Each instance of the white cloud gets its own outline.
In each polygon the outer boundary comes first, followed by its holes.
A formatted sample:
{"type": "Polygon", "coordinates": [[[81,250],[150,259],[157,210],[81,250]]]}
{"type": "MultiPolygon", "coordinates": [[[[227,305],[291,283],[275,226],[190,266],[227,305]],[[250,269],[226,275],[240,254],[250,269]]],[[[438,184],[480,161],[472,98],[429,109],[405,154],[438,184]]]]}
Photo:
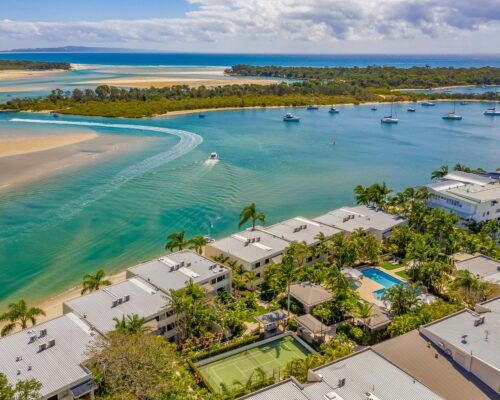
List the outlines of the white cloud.
{"type": "Polygon", "coordinates": [[[450,37],[460,32],[493,29],[500,27],[500,0],[482,0],[480,5],[469,0],[352,0],[348,1],[342,0],[188,0],[198,8],[188,13],[182,18],[159,18],[139,20],[116,20],[65,22],[22,21],[0,20],[0,39],[9,39],[78,44],[113,43],[117,44],[136,43],[168,44],[175,43],[217,43],[242,38],[246,42],[273,43],[278,46],[280,41],[297,41],[313,43],[335,43],[341,41],[378,40],[385,39],[409,39],[427,37],[450,37]]]}

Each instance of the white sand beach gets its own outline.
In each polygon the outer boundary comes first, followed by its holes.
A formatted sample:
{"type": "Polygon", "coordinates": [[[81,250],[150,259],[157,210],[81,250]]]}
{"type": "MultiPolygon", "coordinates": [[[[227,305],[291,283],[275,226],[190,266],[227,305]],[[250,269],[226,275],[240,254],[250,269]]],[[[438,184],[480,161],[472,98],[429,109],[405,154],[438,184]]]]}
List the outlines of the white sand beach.
{"type": "Polygon", "coordinates": [[[42,71],[38,70],[0,70],[0,81],[7,80],[11,80],[31,78],[36,78],[38,79],[56,74],[63,72],[67,72],[67,70],[59,69],[52,70],[46,70],[42,71]]]}

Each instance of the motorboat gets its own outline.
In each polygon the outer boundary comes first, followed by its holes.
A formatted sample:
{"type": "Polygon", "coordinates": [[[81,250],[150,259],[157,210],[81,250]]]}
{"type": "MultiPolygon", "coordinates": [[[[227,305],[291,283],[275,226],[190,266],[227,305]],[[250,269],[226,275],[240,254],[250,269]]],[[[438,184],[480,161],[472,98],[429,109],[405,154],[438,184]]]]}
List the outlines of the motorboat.
{"type": "Polygon", "coordinates": [[[205,118],[205,115],[200,113],[199,115],[198,113],[198,117],[201,118],[205,118]]]}
{"type": "Polygon", "coordinates": [[[308,107],[307,105],[307,110],[317,110],[320,108],[316,105],[309,105],[308,107]]]}
{"type": "Polygon", "coordinates": [[[337,107],[331,106],[329,110],[329,113],[333,114],[341,112],[336,108],[337,107]]]}
{"type": "Polygon", "coordinates": [[[57,118],[60,116],[56,113],[54,113],[52,114],[53,118],[57,118]]]}
{"type": "Polygon", "coordinates": [[[377,111],[377,107],[376,106],[372,106],[371,109],[373,111],[377,111]]]}
{"type": "Polygon", "coordinates": [[[460,105],[468,105],[468,102],[464,101],[460,102],[460,105]]]}
{"type": "Polygon", "coordinates": [[[212,152],[210,155],[208,160],[219,160],[219,157],[217,153],[216,152],[212,152]]]}
{"type": "Polygon", "coordinates": [[[296,116],[291,113],[287,113],[283,118],[283,121],[290,122],[298,122],[300,121],[300,117],[296,116]]]}
{"type": "Polygon", "coordinates": [[[407,110],[407,112],[416,112],[416,109],[412,107],[408,107],[407,110]]]}
{"type": "Polygon", "coordinates": [[[491,116],[499,116],[500,114],[500,110],[496,110],[496,108],[494,107],[490,108],[488,108],[485,112],[484,110],[484,115],[491,116]]]}
{"type": "Polygon", "coordinates": [[[449,112],[443,116],[442,115],[442,119],[449,120],[462,120],[462,116],[457,114],[456,113],[456,105],[454,102],[454,107],[452,112],[449,112]]]}
{"type": "Polygon", "coordinates": [[[431,106],[435,106],[436,104],[437,103],[426,101],[419,103],[423,106],[427,106],[427,107],[431,106]]]}

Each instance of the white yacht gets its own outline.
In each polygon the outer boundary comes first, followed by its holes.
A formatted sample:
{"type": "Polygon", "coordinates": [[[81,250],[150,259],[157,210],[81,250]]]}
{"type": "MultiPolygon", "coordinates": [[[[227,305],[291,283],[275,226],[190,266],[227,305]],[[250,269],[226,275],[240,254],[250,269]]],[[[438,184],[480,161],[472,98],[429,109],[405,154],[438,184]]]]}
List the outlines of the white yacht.
{"type": "Polygon", "coordinates": [[[341,112],[336,108],[337,107],[331,106],[329,110],[329,113],[333,114],[341,112]]]}
{"type": "Polygon", "coordinates": [[[395,116],[393,114],[393,104],[391,104],[391,112],[389,116],[385,116],[381,119],[381,123],[390,124],[395,124],[399,122],[399,119],[395,116]]]}
{"type": "Polygon", "coordinates": [[[283,121],[290,122],[298,122],[300,121],[300,117],[296,116],[291,113],[287,113],[283,118],[283,121]]]}
{"type": "Polygon", "coordinates": [[[454,107],[452,112],[449,112],[443,116],[442,115],[442,119],[449,120],[462,120],[462,116],[457,114],[456,113],[456,105],[454,102],[454,107]]]}
{"type": "Polygon", "coordinates": [[[422,104],[420,105],[425,106],[435,106],[436,104],[436,103],[428,101],[425,101],[420,103],[422,104]]]}
{"type": "Polygon", "coordinates": [[[316,105],[309,105],[308,107],[307,105],[307,110],[317,110],[320,108],[316,105]]]}
{"type": "Polygon", "coordinates": [[[413,107],[408,107],[407,110],[407,112],[416,112],[416,109],[413,107]]]}
{"type": "Polygon", "coordinates": [[[373,111],[377,111],[377,107],[376,106],[372,106],[371,109],[373,111]]]}
{"type": "Polygon", "coordinates": [[[219,160],[219,158],[218,153],[214,152],[213,151],[210,155],[209,160],[219,160]]]}

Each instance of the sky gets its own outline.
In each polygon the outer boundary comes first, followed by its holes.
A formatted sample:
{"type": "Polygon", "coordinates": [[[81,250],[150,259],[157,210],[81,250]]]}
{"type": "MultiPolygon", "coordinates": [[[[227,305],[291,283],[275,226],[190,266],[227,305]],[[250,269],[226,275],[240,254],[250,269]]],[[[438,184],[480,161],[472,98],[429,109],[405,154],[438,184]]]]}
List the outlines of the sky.
{"type": "Polygon", "coordinates": [[[369,53],[398,54],[457,54],[500,53],[500,0],[218,0],[0,0],[0,49],[68,46],[116,47],[160,51],[239,53],[305,53],[328,54],[369,53]]]}

